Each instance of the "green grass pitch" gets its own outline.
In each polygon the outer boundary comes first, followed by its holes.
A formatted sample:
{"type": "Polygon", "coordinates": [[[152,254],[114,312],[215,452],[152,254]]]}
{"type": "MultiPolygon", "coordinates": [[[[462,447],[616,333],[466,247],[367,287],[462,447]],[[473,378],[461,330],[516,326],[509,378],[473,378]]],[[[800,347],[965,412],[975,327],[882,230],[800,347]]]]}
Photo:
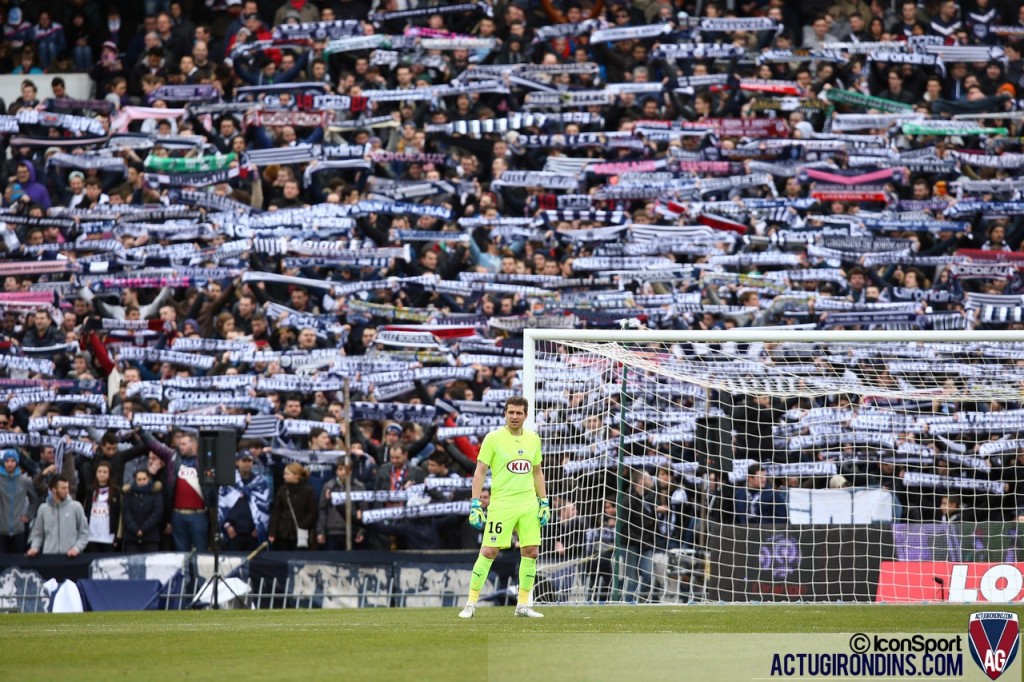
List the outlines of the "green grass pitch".
{"type": "MultiPolygon", "coordinates": [[[[511,608],[480,608],[472,621],[459,620],[456,609],[404,609],[86,613],[70,615],[0,614],[4,646],[0,678],[6,682],[26,680],[330,680],[432,681],[613,679],[619,682],[634,680],[694,679],[681,670],[660,668],[658,650],[684,638],[679,633],[965,632],[969,612],[985,609],[976,606],[774,605],[688,606],[538,607],[547,617],[543,620],[513,619],[511,608]]],[[[706,673],[711,661],[701,661],[701,651],[685,652],[685,656],[706,673]]],[[[746,647],[757,647],[757,635],[736,638],[746,647]]]]}

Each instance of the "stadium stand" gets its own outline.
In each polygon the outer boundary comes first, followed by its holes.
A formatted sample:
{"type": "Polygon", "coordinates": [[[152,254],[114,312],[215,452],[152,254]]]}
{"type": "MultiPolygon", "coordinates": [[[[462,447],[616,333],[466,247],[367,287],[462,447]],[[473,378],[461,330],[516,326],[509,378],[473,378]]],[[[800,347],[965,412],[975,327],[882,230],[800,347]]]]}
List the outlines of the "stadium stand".
{"type": "MultiPolygon", "coordinates": [[[[504,398],[522,391],[522,330],[530,327],[692,329],[776,326],[827,329],[1024,329],[1024,213],[1020,127],[1024,114],[1024,12],[1015,1],[730,3],[651,0],[425,3],[396,0],[146,2],[31,3],[3,9],[0,73],[24,77],[0,118],[3,241],[0,247],[0,446],[19,460],[2,478],[34,477],[44,505],[47,476],[64,471],[90,516],[90,540],[118,548],[205,549],[214,538],[203,511],[214,504],[226,547],[249,550],[271,537],[287,549],[344,546],[338,471],[354,480],[352,546],[357,549],[473,549],[480,539],[463,523],[479,439],[498,424],[504,398]],[[212,501],[195,479],[198,431],[231,428],[239,434],[238,478],[212,501]],[[143,499],[159,521],[132,516],[135,539],[97,519],[143,499]],[[92,99],[68,98],[61,75],[85,73],[96,85],[92,99]],[[109,461],[110,481],[95,477],[100,460],[109,461]],[[152,475],[142,491],[134,474],[142,468],[152,475]]],[[[916,521],[1024,519],[1024,449],[970,444],[905,467],[945,476],[952,465],[1008,487],[999,502],[973,507],[967,495],[908,494],[884,467],[778,483],[817,488],[893,485],[901,494],[901,518],[916,521]]],[[[674,547],[693,545],[692,526],[678,516],[707,501],[671,471],[652,468],[632,480],[638,518],[644,498],[673,529],[674,547]]],[[[752,396],[731,407],[747,428],[728,444],[738,459],[783,464],[773,433],[789,411],[836,404],[757,403],[752,396]]],[[[544,549],[578,561],[610,527],[603,499],[585,509],[556,498],[553,534],[544,549]]],[[[21,550],[35,508],[2,524],[3,547],[21,550]]],[[[722,516],[758,522],[737,487],[722,516]]],[[[571,424],[582,452],[611,424],[571,424]]],[[[1002,421],[988,436],[1013,441],[1018,427],[1002,421]]],[[[1006,399],[970,408],[995,412],[1019,407],[1006,399]]],[[[696,461],[691,448],[669,448],[673,461],[696,461]]],[[[657,541],[646,533],[627,539],[648,551],[657,541]]],[[[785,516],[783,501],[768,516],[785,516]]]]}

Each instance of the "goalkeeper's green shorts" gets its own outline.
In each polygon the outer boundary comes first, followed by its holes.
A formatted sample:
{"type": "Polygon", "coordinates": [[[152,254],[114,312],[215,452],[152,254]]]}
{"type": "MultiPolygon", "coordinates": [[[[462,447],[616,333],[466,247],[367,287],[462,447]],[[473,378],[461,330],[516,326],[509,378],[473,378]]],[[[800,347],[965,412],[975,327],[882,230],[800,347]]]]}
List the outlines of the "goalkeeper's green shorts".
{"type": "Polygon", "coordinates": [[[539,503],[535,497],[528,502],[517,502],[511,505],[491,502],[487,510],[487,517],[483,532],[482,546],[504,549],[511,547],[513,530],[518,533],[520,546],[539,546],[541,542],[541,529],[538,517],[539,503]]]}

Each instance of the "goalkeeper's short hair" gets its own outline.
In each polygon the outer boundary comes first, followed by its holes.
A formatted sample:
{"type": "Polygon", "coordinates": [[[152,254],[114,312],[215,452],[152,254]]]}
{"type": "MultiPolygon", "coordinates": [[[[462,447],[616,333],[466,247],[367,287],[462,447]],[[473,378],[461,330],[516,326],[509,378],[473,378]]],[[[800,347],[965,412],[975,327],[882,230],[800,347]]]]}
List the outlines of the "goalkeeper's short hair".
{"type": "Polygon", "coordinates": [[[529,409],[529,403],[528,399],[521,395],[512,395],[507,398],[503,411],[506,412],[510,406],[521,406],[524,408],[524,412],[528,413],[529,409]]]}

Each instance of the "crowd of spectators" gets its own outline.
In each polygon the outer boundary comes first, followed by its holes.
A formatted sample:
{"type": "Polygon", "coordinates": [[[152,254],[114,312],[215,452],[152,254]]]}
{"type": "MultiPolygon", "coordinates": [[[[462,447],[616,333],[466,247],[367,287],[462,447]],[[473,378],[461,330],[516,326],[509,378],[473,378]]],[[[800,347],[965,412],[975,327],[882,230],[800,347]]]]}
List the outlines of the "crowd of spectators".
{"type": "MultiPolygon", "coordinates": [[[[1019,105],[1024,85],[1024,8],[996,0],[740,2],[524,0],[432,5],[401,0],[147,1],[135,4],[77,0],[4,7],[0,73],[24,75],[19,95],[0,115],[3,205],[0,446],[0,552],[205,549],[217,530],[228,550],[327,548],[471,548],[479,544],[461,512],[480,437],[498,423],[505,397],[522,389],[520,333],[527,327],[717,329],[756,325],[851,329],[1024,329],[1023,217],[1019,105]],[[220,426],[239,432],[236,481],[213,498],[200,479],[198,431],[220,426]],[[77,517],[74,498],[84,507],[73,546],[43,538],[62,513],[77,517]],[[79,73],[89,76],[93,95],[70,97],[67,88],[79,73]],[[51,505],[45,528],[28,532],[41,504],[51,505]],[[352,523],[347,525],[342,491],[350,488],[352,523]]],[[[625,545],[639,548],[629,591],[638,592],[644,552],[699,544],[698,518],[740,523],[782,521],[786,487],[890,486],[909,520],[1017,520],[1024,512],[1023,456],[1010,447],[981,452],[986,441],[1016,437],[1016,422],[995,420],[969,443],[871,442],[872,463],[821,470],[771,468],[824,462],[826,448],[779,446],[862,404],[860,397],[837,393],[814,401],[745,396],[723,403],[729,454],[751,468],[733,477],[690,440],[657,449],[663,463],[632,472],[618,527],[625,545]],[[965,478],[1005,485],[983,504],[949,480],[965,478]],[[939,476],[923,494],[900,477],[908,469],[939,476]]],[[[588,416],[586,397],[567,388],[559,418],[573,448],[553,453],[555,522],[543,552],[562,558],[594,557],[616,528],[615,490],[584,467],[581,488],[570,466],[619,438],[614,410],[588,416]]],[[[930,413],[1013,411],[1015,403],[962,403],[953,389],[930,413]]]]}

